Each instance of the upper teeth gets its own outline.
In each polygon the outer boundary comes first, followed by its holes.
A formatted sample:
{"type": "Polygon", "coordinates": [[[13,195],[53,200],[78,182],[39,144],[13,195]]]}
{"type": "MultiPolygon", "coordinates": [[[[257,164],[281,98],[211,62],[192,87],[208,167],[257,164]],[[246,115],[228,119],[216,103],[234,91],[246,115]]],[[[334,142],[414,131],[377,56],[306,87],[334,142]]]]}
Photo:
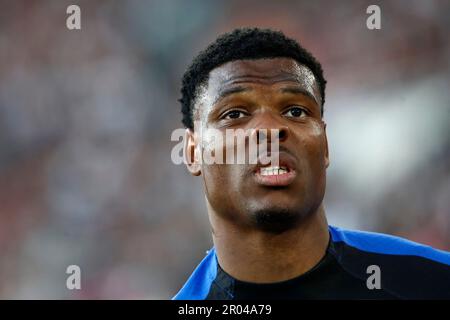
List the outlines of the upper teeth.
{"type": "Polygon", "coordinates": [[[285,167],[280,167],[277,166],[273,167],[264,167],[260,169],[260,174],[264,176],[284,174],[288,172],[288,169],[285,167]]]}

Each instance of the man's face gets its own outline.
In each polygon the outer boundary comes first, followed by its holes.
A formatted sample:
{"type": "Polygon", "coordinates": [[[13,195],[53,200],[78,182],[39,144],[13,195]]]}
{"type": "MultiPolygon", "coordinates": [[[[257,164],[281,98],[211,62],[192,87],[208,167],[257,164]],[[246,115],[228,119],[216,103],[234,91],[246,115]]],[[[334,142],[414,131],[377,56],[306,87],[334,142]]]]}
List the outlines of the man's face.
{"type": "MultiPolygon", "coordinates": [[[[211,71],[208,82],[198,98],[194,115],[195,124],[194,132],[188,132],[188,146],[204,151],[210,149],[212,140],[206,129],[214,128],[222,132],[225,138],[225,129],[267,129],[280,129],[279,150],[279,166],[285,169],[268,178],[263,164],[205,164],[188,166],[192,173],[203,177],[205,194],[208,203],[219,216],[245,227],[258,227],[276,232],[290,228],[316,210],[320,206],[325,192],[326,170],[328,163],[328,149],[324,123],[321,118],[321,97],[318,84],[312,72],[306,67],[289,58],[274,58],[275,59],[240,60],[227,63],[211,71]]],[[[223,145],[224,155],[231,146],[229,141],[223,145]]]]}

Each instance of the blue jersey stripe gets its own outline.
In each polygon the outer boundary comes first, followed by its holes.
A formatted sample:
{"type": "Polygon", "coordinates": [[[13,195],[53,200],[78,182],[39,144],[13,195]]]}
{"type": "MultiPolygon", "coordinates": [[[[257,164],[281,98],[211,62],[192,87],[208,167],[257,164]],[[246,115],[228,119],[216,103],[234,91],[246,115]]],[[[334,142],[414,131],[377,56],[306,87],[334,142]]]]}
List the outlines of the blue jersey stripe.
{"type": "Polygon", "coordinates": [[[212,248],[194,271],[180,291],[171,299],[174,300],[202,300],[206,298],[209,292],[211,285],[217,274],[217,260],[215,250],[216,249],[212,248]]]}
{"type": "Polygon", "coordinates": [[[343,242],[350,246],[366,252],[394,255],[406,255],[417,256],[432,260],[443,264],[450,265],[450,253],[408,240],[402,238],[384,234],[371,232],[347,230],[332,226],[329,226],[329,228],[333,242],[343,242]]]}

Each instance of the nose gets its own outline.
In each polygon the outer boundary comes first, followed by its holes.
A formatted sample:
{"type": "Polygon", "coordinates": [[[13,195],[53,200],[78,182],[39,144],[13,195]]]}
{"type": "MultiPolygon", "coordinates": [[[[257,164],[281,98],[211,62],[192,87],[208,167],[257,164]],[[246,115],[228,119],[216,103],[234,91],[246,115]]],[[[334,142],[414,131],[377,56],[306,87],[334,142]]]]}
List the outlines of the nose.
{"type": "Polygon", "coordinates": [[[289,135],[289,128],[286,126],[277,126],[279,127],[265,128],[257,128],[252,131],[252,134],[255,135],[256,140],[258,144],[265,143],[263,142],[270,143],[274,142],[276,139],[280,142],[282,142],[286,141],[289,135]]]}
{"type": "Polygon", "coordinates": [[[254,122],[252,124],[251,136],[252,140],[256,139],[257,144],[266,143],[274,143],[277,139],[279,143],[284,142],[289,138],[290,132],[289,127],[285,125],[276,112],[271,112],[273,111],[268,108],[261,112],[254,118],[254,122]]]}

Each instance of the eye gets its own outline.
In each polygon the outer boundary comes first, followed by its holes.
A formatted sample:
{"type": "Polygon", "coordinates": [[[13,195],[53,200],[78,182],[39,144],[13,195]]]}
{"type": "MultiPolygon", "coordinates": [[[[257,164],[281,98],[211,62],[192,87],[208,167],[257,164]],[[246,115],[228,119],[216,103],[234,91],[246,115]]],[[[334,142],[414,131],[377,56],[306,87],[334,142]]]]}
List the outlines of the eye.
{"type": "Polygon", "coordinates": [[[246,116],[247,114],[245,112],[238,110],[233,110],[228,112],[227,112],[223,115],[222,119],[238,119],[246,116]]]}
{"type": "Polygon", "coordinates": [[[294,107],[289,108],[288,110],[283,113],[283,115],[288,116],[286,117],[299,118],[306,116],[306,111],[302,108],[294,106],[294,107]]]}

